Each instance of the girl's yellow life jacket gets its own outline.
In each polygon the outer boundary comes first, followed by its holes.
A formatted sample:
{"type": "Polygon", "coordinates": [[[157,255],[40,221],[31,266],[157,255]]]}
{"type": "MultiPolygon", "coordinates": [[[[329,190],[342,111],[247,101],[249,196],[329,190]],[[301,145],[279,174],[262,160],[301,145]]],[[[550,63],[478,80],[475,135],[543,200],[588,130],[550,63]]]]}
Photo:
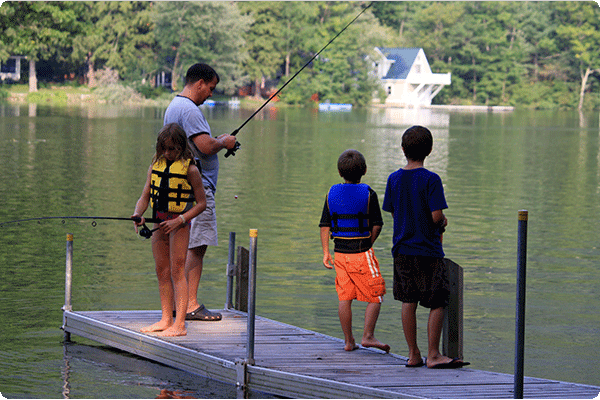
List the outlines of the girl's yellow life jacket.
{"type": "Polygon", "coordinates": [[[195,201],[193,190],[187,178],[188,170],[190,165],[191,159],[169,162],[165,159],[161,158],[152,165],[150,192],[151,205],[154,212],[162,212],[183,213],[192,208],[195,201]]]}

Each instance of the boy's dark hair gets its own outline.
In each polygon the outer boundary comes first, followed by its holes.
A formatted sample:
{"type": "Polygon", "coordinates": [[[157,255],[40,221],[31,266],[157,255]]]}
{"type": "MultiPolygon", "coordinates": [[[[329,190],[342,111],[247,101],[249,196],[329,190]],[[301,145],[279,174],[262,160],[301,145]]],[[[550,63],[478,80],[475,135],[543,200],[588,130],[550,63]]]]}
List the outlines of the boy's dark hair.
{"type": "Polygon", "coordinates": [[[213,68],[206,64],[200,63],[196,63],[190,67],[187,71],[185,78],[185,85],[199,81],[201,79],[205,82],[211,82],[216,76],[217,84],[220,80],[220,77],[213,68]]]}
{"type": "Polygon", "coordinates": [[[406,158],[415,161],[424,161],[427,156],[431,153],[433,144],[433,138],[431,132],[426,127],[420,126],[412,126],[405,131],[402,137],[402,147],[406,158]]]}
{"type": "Polygon", "coordinates": [[[343,152],[338,159],[338,170],[340,175],[346,180],[350,182],[360,182],[362,176],[366,175],[366,161],[363,155],[356,150],[350,149],[343,152]]]}

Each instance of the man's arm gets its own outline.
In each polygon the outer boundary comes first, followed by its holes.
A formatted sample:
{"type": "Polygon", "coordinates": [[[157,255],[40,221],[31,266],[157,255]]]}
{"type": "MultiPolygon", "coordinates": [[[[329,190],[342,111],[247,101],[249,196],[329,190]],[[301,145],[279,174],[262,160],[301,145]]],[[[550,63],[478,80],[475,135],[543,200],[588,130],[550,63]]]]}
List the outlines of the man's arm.
{"type": "Polygon", "coordinates": [[[227,134],[220,135],[219,137],[215,138],[205,132],[198,134],[193,136],[191,139],[199,151],[207,155],[212,155],[216,154],[223,149],[231,149],[235,146],[236,140],[235,136],[227,134]]]}

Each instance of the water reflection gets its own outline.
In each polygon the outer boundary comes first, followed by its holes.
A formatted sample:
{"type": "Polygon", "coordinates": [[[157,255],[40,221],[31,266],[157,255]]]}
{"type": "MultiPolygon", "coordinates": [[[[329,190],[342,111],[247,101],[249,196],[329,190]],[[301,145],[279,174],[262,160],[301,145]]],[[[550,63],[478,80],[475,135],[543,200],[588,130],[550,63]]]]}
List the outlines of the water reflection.
{"type": "Polygon", "coordinates": [[[368,122],[376,126],[393,126],[405,129],[411,126],[416,125],[426,126],[430,129],[435,128],[448,128],[450,119],[450,115],[448,111],[438,109],[426,108],[411,108],[407,109],[393,108],[383,108],[381,109],[373,109],[369,117],[368,122]]]}
{"type": "MultiPolygon", "coordinates": [[[[461,113],[436,110],[354,110],[350,113],[326,113],[274,106],[262,111],[237,136],[243,146],[234,157],[223,159],[216,198],[221,246],[209,249],[199,294],[209,309],[224,305],[228,232],[237,232],[238,243],[245,245],[249,228],[259,229],[257,314],[340,338],[334,283],[335,275],[321,266],[318,222],[327,188],[340,181],[336,166],[338,154],[351,147],[364,153],[369,168],[364,180],[382,196],[388,175],[405,164],[399,138],[406,128],[417,123],[430,127],[434,136],[434,150],[425,165],[442,176],[448,202],[449,227],[445,239],[446,254],[465,269],[465,356],[476,368],[513,373],[513,356],[517,209],[529,209],[528,295],[525,374],[531,376],[598,384],[596,344],[599,331],[598,289],[600,282],[598,265],[600,228],[594,216],[600,214],[600,144],[598,114],[585,115],[584,129],[576,112],[461,113]]],[[[64,360],[58,327],[64,294],[64,237],[67,231],[75,235],[73,307],[78,310],[159,309],[150,243],[138,239],[129,223],[99,221],[96,227],[73,221],[2,227],[0,251],[0,311],[11,333],[0,331],[3,373],[0,391],[18,396],[51,397],[64,393],[73,397],[102,397],[157,397],[162,389],[184,394],[198,389],[170,377],[166,385],[134,370],[118,371],[132,359],[120,358],[107,367],[105,361],[70,356],[64,360]],[[101,387],[84,375],[90,369],[101,387]],[[40,367],[53,372],[40,376],[40,367]]],[[[39,216],[76,215],[129,216],[141,190],[162,121],[162,108],[115,109],[110,107],[55,108],[39,105],[32,112],[28,106],[0,105],[0,155],[6,167],[0,177],[0,221],[39,216]]],[[[398,303],[389,296],[382,309],[377,328],[380,339],[390,344],[395,353],[406,355],[398,303]]],[[[254,111],[216,107],[206,110],[214,134],[233,132],[254,111]]],[[[384,214],[384,230],[375,245],[384,276],[391,283],[391,218],[384,214]]],[[[355,327],[361,327],[363,310],[357,302],[355,327]]]]}
{"type": "MultiPolygon", "coordinates": [[[[237,394],[235,386],[206,378],[169,367],[113,349],[101,346],[72,343],[64,343],[64,363],[61,369],[63,380],[63,389],[62,393],[64,398],[155,398],[159,399],[176,398],[182,399],[199,398],[236,398],[237,394]],[[89,387],[87,382],[94,382],[94,386],[89,387]]],[[[250,395],[250,398],[269,398],[261,394],[250,395]]]]}

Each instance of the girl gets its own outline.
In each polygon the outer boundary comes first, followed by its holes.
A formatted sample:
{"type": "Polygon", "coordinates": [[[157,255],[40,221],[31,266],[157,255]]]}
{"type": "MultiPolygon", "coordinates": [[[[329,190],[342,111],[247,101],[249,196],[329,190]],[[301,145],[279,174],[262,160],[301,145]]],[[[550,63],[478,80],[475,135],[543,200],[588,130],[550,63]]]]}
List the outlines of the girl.
{"type": "Polygon", "coordinates": [[[136,204],[135,211],[132,217],[140,217],[141,221],[135,224],[136,233],[145,220],[142,216],[151,202],[153,210],[153,217],[163,222],[154,226],[160,228],[152,235],[152,247],[156,268],[162,312],[162,319],[155,324],[142,328],[140,332],[158,332],[158,336],[186,336],[185,319],[187,308],[187,283],[185,275],[185,264],[189,235],[189,221],[206,209],[205,194],[200,171],[194,163],[185,133],[178,124],[173,123],[164,126],[159,133],[156,145],[156,153],[147,174],[147,179],[141,195],[136,204]],[[173,304],[175,304],[176,318],[173,322],[173,304]]]}

